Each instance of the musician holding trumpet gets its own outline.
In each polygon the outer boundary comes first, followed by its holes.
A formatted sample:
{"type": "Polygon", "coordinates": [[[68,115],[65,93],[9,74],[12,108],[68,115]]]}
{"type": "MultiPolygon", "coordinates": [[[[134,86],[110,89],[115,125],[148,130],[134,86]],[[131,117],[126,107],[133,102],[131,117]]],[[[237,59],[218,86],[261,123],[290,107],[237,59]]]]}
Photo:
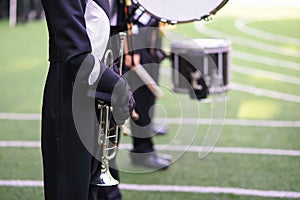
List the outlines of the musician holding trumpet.
{"type": "Polygon", "coordinates": [[[129,86],[125,78],[117,74],[101,61],[104,55],[110,31],[109,14],[109,0],[42,0],[43,7],[45,12],[49,36],[49,57],[50,65],[44,91],[42,114],[42,147],[44,182],[44,192],[46,200],[76,200],[121,199],[120,193],[101,196],[105,187],[91,185],[92,173],[92,163],[98,163],[99,158],[95,158],[88,145],[94,143],[90,140],[95,138],[96,127],[95,103],[98,97],[87,95],[89,91],[93,91],[114,96],[115,102],[111,104],[113,113],[109,119],[116,125],[122,125],[129,117],[135,103],[129,86]]]}

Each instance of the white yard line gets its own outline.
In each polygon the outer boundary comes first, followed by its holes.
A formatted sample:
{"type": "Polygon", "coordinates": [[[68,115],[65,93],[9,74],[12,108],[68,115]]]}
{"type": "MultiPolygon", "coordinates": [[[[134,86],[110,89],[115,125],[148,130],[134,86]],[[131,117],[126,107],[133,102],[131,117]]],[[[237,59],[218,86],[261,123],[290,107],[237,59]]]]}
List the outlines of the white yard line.
{"type": "Polygon", "coordinates": [[[13,120],[41,120],[41,115],[37,113],[0,113],[0,119],[13,120]]]}
{"type": "Polygon", "coordinates": [[[233,66],[231,69],[233,72],[250,76],[254,76],[261,77],[287,83],[298,85],[300,84],[300,78],[295,77],[293,76],[285,75],[268,71],[256,69],[251,68],[247,67],[243,67],[238,65],[231,65],[233,66]]]}
{"type": "MultiPolygon", "coordinates": [[[[300,155],[300,151],[298,150],[273,149],[259,148],[254,148],[234,147],[215,147],[211,148],[209,147],[195,146],[175,145],[168,145],[164,144],[162,145],[158,144],[154,146],[157,150],[172,151],[197,152],[195,153],[202,152],[211,151],[211,153],[215,153],[228,154],[226,153],[233,154],[241,154],[260,155],[264,155],[285,156],[292,156],[299,157],[300,155]]],[[[120,144],[120,149],[129,150],[132,148],[132,144],[120,144]]]]}
{"type": "MultiPolygon", "coordinates": [[[[210,153],[219,153],[223,154],[227,153],[234,154],[242,154],[261,155],[266,155],[287,156],[294,156],[299,157],[300,155],[300,151],[298,150],[292,150],[276,149],[256,148],[235,147],[214,147],[212,148],[208,147],[196,146],[192,146],[186,147],[188,146],[174,145],[157,145],[155,146],[158,150],[161,149],[169,151],[179,151],[196,152],[196,153],[200,152],[204,152],[207,150],[212,152],[210,153]]],[[[130,147],[132,146],[128,145],[128,149],[132,148],[130,147]]],[[[122,143],[121,146],[122,148],[122,143]]]]}
{"type": "MultiPolygon", "coordinates": [[[[214,153],[221,153],[242,154],[248,154],[267,155],[288,156],[295,156],[299,157],[300,155],[300,151],[298,150],[277,149],[255,148],[233,147],[214,147],[211,152],[214,153]]],[[[195,146],[173,145],[165,145],[167,144],[159,145],[160,144],[156,145],[156,149],[160,150],[173,151],[199,152],[205,152],[206,150],[210,151],[212,149],[210,148],[199,146],[195,146]]],[[[0,141],[0,148],[6,147],[23,148],[40,148],[40,141],[0,141]]],[[[120,144],[119,148],[127,150],[131,149],[132,145],[133,144],[126,143],[128,144],[120,144]]]]}
{"type": "MultiPolygon", "coordinates": [[[[153,119],[158,122],[160,121],[164,121],[168,124],[187,124],[198,125],[196,124],[208,125],[212,124],[217,125],[224,125],[245,126],[268,127],[280,127],[295,128],[300,127],[300,121],[266,120],[239,119],[225,119],[195,118],[161,118],[157,117],[153,119]]],[[[41,115],[37,114],[7,113],[0,113],[1,118],[0,119],[5,119],[24,120],[28,119],[33,120],[40,120],[40,116],[41,115]]],[[[245,89],[248,87],[240,84],[235,84],[234,83],[233,88],[234,89],[245,92],[252,92],[245,89]],[[238,87],[241,86],[240,88],[238,87]]],[[[260,88],[253,88],[251,86],[247,86],[252,88],[253,89],[257,90],[257,92],[253,92],[256,94],[265,92],[265,90],[260,88]]],[[[291,96],[296,98],[296,99],[300,98],[299,96],[291,96]]],[[[273,92],[275,91],[271,91],[269,92],[273,92]]],[[[280,95],[281,93],[277,94],[280,95]]]]}
{"type": "MultiPolygon", "coordinates": [[[[151,185],[122,183],[118,185],[121,190],[140,191],[164,192],[185,192],[189,193],[212,194],[230,194],[242,196],[252,196],[263,197],[284,198],[300,198],[300,192],[288,191],[265,190],[249,189],[240,188],[226,187],[201,186],[174,185],[151,185]]],[[[43,187],[43,181],[37,180],[0,180],[0,186],[19,187],[43,187]]]]}
{"type": "Polygon", "coordinates": [[[41,142],[39,141],[0,141],[0,147],[15,147],[30,148],[34,148],[41,147],[41,142]]]}
{"type": "Polygon", "coordinates": [[[238,59],[244,60],[255,63],[267,65],[271,66],[270,69],[274,68],[275,67],[279,68],[295,70],[300,71],[300,63],[274,58],[258,55],[252,54],[245,52],[237,51],[233,51],[230,55],[235,58],[238,59]]]}
{"type": "Polygon", "coordinates": [[[295,46],[300,47],[300,40],[296,38],[286,36],[272,33],[253,28],[247,25],[249,23],[254,22],[261,21],[264,19],[260,20],[255,19],[257,20],[241,19],[239,19],[235,21],[235,27],[242,32],[246,33],[247,34],[270,41],[279,43],[284,44],[290,44],[293,46],[295,46]]]}
{"type": "Polygon", "coordinates": [[[224,194],[231,194],[245,196],[254,196],[267,197],[288,198],[299,198],[300,196],[300,192],[285,191],[263,190],[256,190],[250,189],[222,187],[213,187],[206,186],[204,187],[200,186],[196,186],[174,185],[150,185],[130,184],[120,184],[120,188],[126,190],[150,191],[171,192],[183,192],[196,193],[217,194],[221,193],[224,194]]]}
{"type": "Polygon", "coordinates": [[[4,186],[19,187],[43,187],[43,181],[37,180],[0,180],[0,186],[4,186]]]}
{"type": "Polygon", "coordinates": [[[290,121],[270,120],[259,120],[239,119],[208,119],[188,118],[155,118],[154,120],[158,122],[164,121],[167,124],[175,124],[196,125],[227,125],[236,126],[265,127],[274,127],[299,128],[300,126],[300,121],[290,121]]]}
{"type": "Polygon", "coordinates": [[[237,83],[230,83],[230,89],[231,89],[247,93],[254,94],[260,96],[264,96],[270,98],[272,98],[285,101],[297,103],[300,103],[300,96],[290,94],[274,91],[261,88],[258,88],[253,86],[237,83]]]}
{"type": "Polygon", "coordinates": [[[195,22],[195,27],[197,31],[203,34],[207,35],[211,37],[225,38],[229,39],[235,44],[255,49],[273,53],[279,55],[284,55],[294,57],[300,57],[300,52],[299,50],[283,47],[278,47],[278,46],[265,43],[256,41],[255,40],[245,39],[244,38],[228,34],[209,28],[205,26],[200,22],[195,22]]]}

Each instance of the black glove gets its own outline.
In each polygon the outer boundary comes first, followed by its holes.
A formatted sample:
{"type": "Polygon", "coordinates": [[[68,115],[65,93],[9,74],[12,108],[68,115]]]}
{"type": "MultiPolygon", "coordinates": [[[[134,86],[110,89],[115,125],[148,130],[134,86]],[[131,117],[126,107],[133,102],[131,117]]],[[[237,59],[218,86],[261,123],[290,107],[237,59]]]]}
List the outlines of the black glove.
{"type": "Polygon", "coordinates": [[[88,53],[77,56],[70,60],[69,65],[73,73],[77,80],[81,84],[88,85],[88,79],[91,72],[96,62],[100,62],[100,74],[96,82],[89,89],[87,95],[91,97],[103,100],[108,104],[113,107],[113,118],[116,124],[120,125],[124,123],[126,119],[128,119],[135,106],[135,102],[133,98],[133,95],[129,86],[126,79],[119,75],[114,71],[107,66],[102,63],[92,55],[88,53]]]}
{"type": "Polygon", "coordinates": [[[100,75],[97,82],[96,88],[91,90],[88,94],[94,96],[94,97],[105,101],[113,107],[113,120],[117,125],[121,125],[125,123],[126,119],[128,119],[134,108],[135,103],[131,89],[125,78],[119,75],[113,70],[101,63],[101,68],[100,75]],[[90,92],[94,90],[94,95],[93,93],[90,92]]]}
{"type": "Polygon", "coordinates": [[[126,119],[128,119],[132,112],[135,106],[135,101],[133,97],[133,94],[129,85],[127,81],[124,77],[121,76],[115,87],[115,89],[112,96],[116,96],[116,103],[112,102],[113,109],[112,114],[113,112],[113,119],[115,123],[119,125],[124,124],[126,119]]]}

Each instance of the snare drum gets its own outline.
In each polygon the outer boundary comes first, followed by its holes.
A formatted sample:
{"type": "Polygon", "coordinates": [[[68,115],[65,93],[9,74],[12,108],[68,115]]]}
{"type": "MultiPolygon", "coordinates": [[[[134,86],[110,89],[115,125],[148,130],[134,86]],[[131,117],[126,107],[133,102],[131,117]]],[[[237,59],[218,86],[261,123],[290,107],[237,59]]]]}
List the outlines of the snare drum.
{"type": "Polygon", "coordinates": [[[231,47],[231,43],[229,40],[221,39],[193,39],[195,40],[190,40],[175,42],[171,44],[171,53],[172,71],[173,91],[181,93],[186,93],[190,92],[190,88],[197,90],[201,90],[202,87],[204,93],[222,93],[228,90],[230,79],[230,58],[229,56],[231,47]]]}

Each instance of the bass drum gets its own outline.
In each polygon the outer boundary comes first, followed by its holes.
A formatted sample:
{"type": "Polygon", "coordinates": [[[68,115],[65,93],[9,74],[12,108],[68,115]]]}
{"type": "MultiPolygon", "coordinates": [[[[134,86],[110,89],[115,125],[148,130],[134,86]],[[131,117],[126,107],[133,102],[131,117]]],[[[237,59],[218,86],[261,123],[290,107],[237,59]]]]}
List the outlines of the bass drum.
{"type": "Polygon", "coordinates": [[[181,1],[177,2],[176,0],[133,0],[132,2],[137,5],[139,10],[141,14],[146,13],[150,15],[160,21],[172,24],[179,23],[188,22],[205,19],[214,14],[224,6],[229,0],[189,0],[182,3],[181,1]]]}

